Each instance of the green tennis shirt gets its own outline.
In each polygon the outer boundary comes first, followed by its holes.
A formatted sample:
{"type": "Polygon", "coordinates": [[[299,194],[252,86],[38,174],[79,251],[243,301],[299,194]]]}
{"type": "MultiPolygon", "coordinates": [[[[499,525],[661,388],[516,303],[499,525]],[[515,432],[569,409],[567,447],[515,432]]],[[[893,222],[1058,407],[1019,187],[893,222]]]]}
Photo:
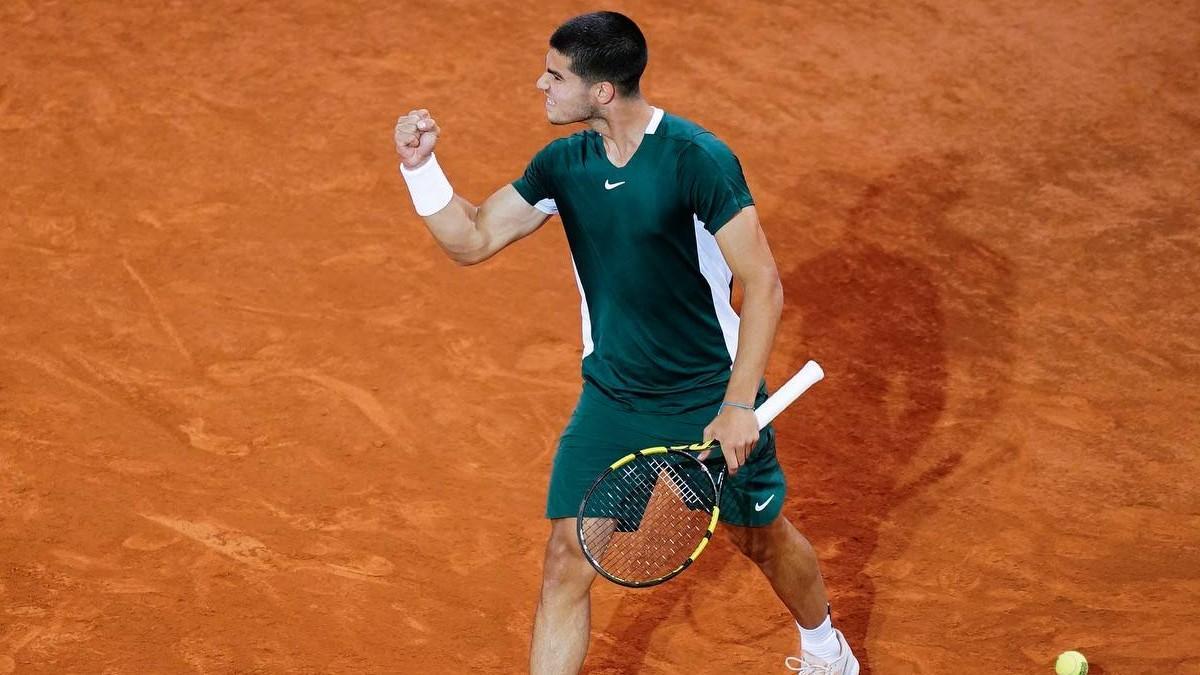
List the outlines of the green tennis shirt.
{"type": "Polygon", "coordinates": [[[584,381],[624,407],[643,412],[678,413],[713,404],[723,396],[737,348],[739,319],[730,302],[732,274],[713,235],[743,208],[753,203],[738,159],[714,134],[691,122],[656,108],[640,145],[625,166],[617,167],[608,159],[600,133],[588,130],[555,140],[535,155],[521,178],[512,184],[525,200],[546,213],[559,213],[566,233],[581,298],[584,381]]]}

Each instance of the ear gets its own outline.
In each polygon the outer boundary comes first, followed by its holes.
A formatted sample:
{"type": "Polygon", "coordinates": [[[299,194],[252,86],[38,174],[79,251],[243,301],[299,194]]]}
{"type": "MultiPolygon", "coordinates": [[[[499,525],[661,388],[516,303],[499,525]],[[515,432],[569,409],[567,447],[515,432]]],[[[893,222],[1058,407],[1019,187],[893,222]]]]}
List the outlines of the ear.
{"type": "Polygon", "coordinates": [[[605,105],[611,103],[616,97],[615,87],[609,82],[603,81],[593,85],[593,95],[599,104],[605,105]]]}

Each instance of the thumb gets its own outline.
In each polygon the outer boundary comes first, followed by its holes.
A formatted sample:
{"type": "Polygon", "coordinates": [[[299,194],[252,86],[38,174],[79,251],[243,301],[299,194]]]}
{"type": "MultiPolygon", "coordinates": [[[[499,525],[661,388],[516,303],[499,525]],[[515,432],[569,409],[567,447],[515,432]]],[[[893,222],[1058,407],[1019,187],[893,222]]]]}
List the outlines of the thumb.
{"type": "MultiPolygon", "coordinates": [[[[712,423],[703,430],[703,445],[708,446],[714,438],[712,427],[712,423]]],[[[706,449],[700,453],[697,457],[698,460],[703,462],[705,460],[711,455],[712,451],[711,449],[706,449]]]]}

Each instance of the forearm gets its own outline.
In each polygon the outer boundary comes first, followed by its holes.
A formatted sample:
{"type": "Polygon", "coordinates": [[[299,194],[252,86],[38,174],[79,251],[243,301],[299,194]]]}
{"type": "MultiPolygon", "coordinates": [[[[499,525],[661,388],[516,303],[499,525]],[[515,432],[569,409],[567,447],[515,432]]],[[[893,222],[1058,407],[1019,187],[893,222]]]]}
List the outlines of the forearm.
{"type": "Polygon", "coordinates": [[[428,229],[445,253],[458,264],[465,265],[473,264],[482,260],[482,254],[487,248],[486,233],[477,226],[477,219],[480,209],[464,198],[456,194],[445,208],[423,218],[428,229]]]}
{"type": "Polygon", "coordinates": [[[724,400],[747,405],[753,405],[766,368],[783,305],[783,291],[777,275],[769,275],[768,277],[745,284],[737,353],[724,400]]]}
{"type": "Polygon", "coordinates": [[[411,168],[401,163],[400,172],[404,179],[417,212],[423,219],[430,232],[447,255],[459,264],[472,264],[479,261],[486,242],[482,230],[478,225],[479,208],[455,193],[435,157],[431,155],[426,161],[415,167],[411,168]]]}

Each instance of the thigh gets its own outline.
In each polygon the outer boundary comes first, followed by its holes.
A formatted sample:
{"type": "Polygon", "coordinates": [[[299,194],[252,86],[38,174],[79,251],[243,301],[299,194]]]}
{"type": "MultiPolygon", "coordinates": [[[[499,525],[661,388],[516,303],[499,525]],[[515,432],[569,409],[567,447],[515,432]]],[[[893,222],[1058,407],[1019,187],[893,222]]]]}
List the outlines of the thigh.
{"type": "Polygon", "coordinates": [[[650,447],[701,441],[704,426],[712,419],[706,410],[688,415],[660,415],[623,410],[610,400],[585,386],[575,410],[560,439],[554,459],[549,484],[546,515],[550,519],[576,516],[584,496],[599,475],[613,463],[634,451],[650,447]]]}
{"type": "Polygon", "coordinates": [[[599,475],[613,463],[633,451],[657,444],[652,438],[646,434],[629,413],[607,406],[586,393],[581,398],[559,441],[552,465],[547,497],[546,518],[573,518],[577,515],[584,496],[599,475]]]}

